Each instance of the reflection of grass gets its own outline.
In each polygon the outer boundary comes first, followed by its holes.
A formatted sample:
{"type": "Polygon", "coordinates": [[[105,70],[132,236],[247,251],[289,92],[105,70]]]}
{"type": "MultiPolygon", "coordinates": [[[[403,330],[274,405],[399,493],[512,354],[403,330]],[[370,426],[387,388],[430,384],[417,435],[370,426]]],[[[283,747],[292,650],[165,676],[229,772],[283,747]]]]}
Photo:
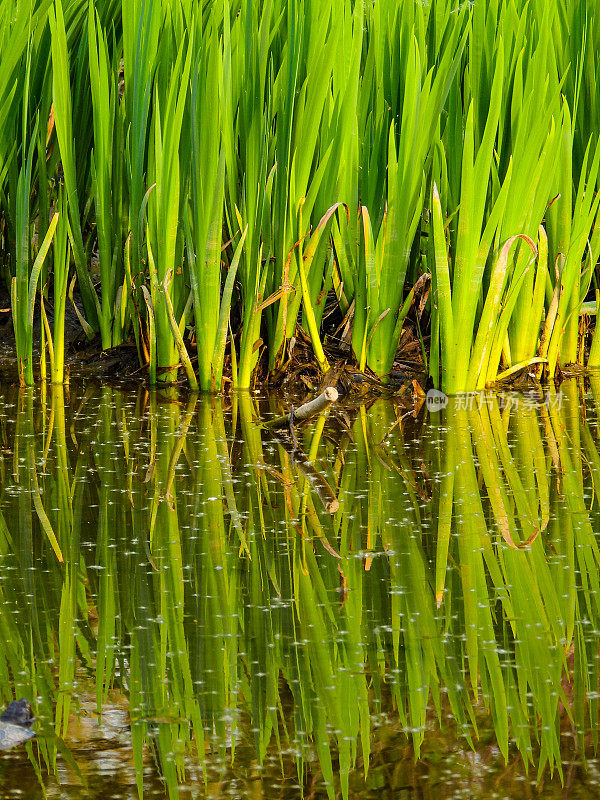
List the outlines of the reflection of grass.
{"type": "Polygon", "coordinates": [[[304,433],[303,448],[340,503],[333,515],[324,507],[304,465],[295,464],[288,450],[255,424],[255,405],[248,395],[237,396],[233,413],[225,413],[220,401],[191,398],[184,408],[174,396],[139,395],[134,401],[109,389],[91,389],[73,416],[61,390],[54,390],[51,405],[38,408],[33,395],[23,395],[16,408],[16,422],[1,420],[14,456],[14,476],[3,470],[0,527],[0,693],[36,698],[44,738],[30,748],[36,762],[52,770],[79,699],[77,663],[92,675],[100,714],[114,685],[128,696],[138,788],[143,791],[143,753],[151,746],[172,798],[185,774],[187,753],[204,770],[209,749],[221,760],[234,760],[246,713],[253,733],[255,758],[264,763],[272,749],[294,752],[299,779],[314,771],[314,752],[330,798],[337,787],[348,797],[357,764],[379,763],[382,735],[372,715],[384,710],[407,737],[415,757],[431,751],[425,730],[450,718],[467,745],[478,737],[484,707],[490,713],[495,742],[506,759],[513,742],[525,762],[562,771],[560,724],[574,726],[582,752],[597,740],[599,554],[596,541],[597,433],[575,413],[578,394],[565,388],[562,407],[500,409],[496,399],[469,411],[450,406],[424,430],[420,451],[403,441],[392,407],[380,401],[358,413],[349,437],[327,438],[324,417],[304,433]],[[40,500],[65,560],[59,564],[27,483],[36,468],[40,500]]]}

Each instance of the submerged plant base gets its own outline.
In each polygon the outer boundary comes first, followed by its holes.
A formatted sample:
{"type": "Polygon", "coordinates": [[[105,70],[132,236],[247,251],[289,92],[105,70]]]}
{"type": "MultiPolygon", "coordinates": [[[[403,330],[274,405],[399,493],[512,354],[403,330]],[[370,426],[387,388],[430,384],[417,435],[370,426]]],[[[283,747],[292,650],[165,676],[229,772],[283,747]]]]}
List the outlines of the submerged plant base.
{"type": "MultiPolygon", "coordinates": [[[[288,348],[285,363],[273,372],[269,374],[266,354],[262,354],[255,372],[253,387],[279,391],[293,398],[314,392],[327,385],[335,385],[345,395],[361,395],[368,392],[401,393],[407,398],[412,397],[412,380],[416,381],[424,388],[427,380],[426,370],[422,360],[419,341],[408,327],[403,335],[398,352],[398,358],[387,381],[383,382],[368,367],[363,373],[357,369],[349,343],[325,339],[325,349],[331,369],[324,377],[313,354],[310,338],[301,328],[297,328],[296,335],[288,348]]],[[[149,384],[148,365],[141,366],[135,342],[131,341],[104,350],[99,336],[88,340],[75,313],[69,307],[65,321],[65,363],[68,378],[74,380],[94,380],[114,385],[149,384]]],[[[5,381],[12,382],[16,377],[16,358],[11,318],[8,311],[4,320],[0,315],[0,374],[5,381]]],[[[224,360],[223,379],[223,392],[228,393],[233,387],[231,359],[228,355],[224,360]]],[[[34,337],[35,373],[36,380],[40,380],[40,341],[38,328],[34,337]]],[[[198,360],[194,341],[185,343],[190,354],[192,366],[196,369],[198,360]]],[[[178,385],[188,384],[182,366],[178,365],[178,385]]],[[[52,320],[51,307],[47,313],[52,320]]]]}
{"type": "MultiPolygon", "coordinates": [[[[294,401],[334,384],[344,397],[360,397],[370,395],[394,395],[402,405],[420,407],[425,391],[433,385],[422,356],[424,343],[417,334],[416,326],[409,321],[403,331],[392,370],[384,380],[367,367],[361,372],[358,368],[348,339],[336,337],[340,330],[332,327],[330,336],[324,335],[324,348],[330,369],[324,376],[315,357],[310,337],[299,325],[287,348],[285,361],[276,369],[269,373],[266,351],[261,352],[253,378],[253,390],[279,392],[294,401]]],[[[141,365],[137,347],[132,340],[107,349],[103,348],[99,335],[90,340],[86,335],[71,305],[65,313],[65,364],[66,380],[91,380],[116,386],[150,385],[148,364],[141,365]]],[[[0,378],[11,383],[17,376],[13,329],[10,308],[0,310],[0,378]]],[[[486,388],[499,391],[510,389],[525,391],[541,388],[539,364],[535,360],[522,369],[511,369],[503,379],[486,388]]],[[[570,364],[561,369],[559,364],[552,382],[557,387],[565,378],[587,374],[588,369],[577,364],[570,364]]],[[[234,387],[231,359],[227,354],[223,364],[223,393],[228,394],[234,387]]],[[[40,381],[40,326],[34,331],[35,379],[40,381]]],[[[581,331],[580,347],[588,353],[594,331],[588,320],[581,331]]],[[[197,370],[197,358],[194,338],[186,342],[193,368],[197,370]]],[[[183,386],[188,383],[183,366],[178,363],[176,385],[183,386]]],[[[8,300],[5,294],[0,291],[0,305],[8,300]]],[[[52,321],[52,306],[46,310],[52,321]]],[[[161,387],[170,385],[161,381],[161,387]]],[[[227,353],[231,349],[227,341],[227,353]]]]}

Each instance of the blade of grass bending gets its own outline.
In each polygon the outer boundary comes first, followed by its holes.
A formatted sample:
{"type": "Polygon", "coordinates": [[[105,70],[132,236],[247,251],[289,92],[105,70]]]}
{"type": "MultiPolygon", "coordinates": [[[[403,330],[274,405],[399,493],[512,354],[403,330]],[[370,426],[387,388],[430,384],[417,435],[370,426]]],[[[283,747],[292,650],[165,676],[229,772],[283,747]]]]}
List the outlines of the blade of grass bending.
{"type": "Polygon", "coordinates": [[[147,307],[148,315],[149,358],[149,380],[151,386],[156,386],[156,331],[154,317],[154,309],[150,293],[146,286],[142,284],[142,292],[147,307]]]}
{"type": "MultiPolygon", "coordinates": [[[[223,365],[231,307],[231,302],[235,279],[243,247],[248,230],[248,225],[246,225],[236,249],[231,263],[228,270],[220,302],[220,308],[215,340],[215,348],[213,356],[213,373],[214,387],[217,391],[221,390],[223,365]]],[[[234,347],[232,339],[232,352],[234,347]]]]}
{"type": "MultiPolygon", "coordinates": [[[[433,188],[433,218],[434,250],[435,256],[434,265],[436,280],[436,290],[433,301],[437,306],[436,317],[439,318],[440,348],[442,355],[442,367],[441,384],[442,390],[447,392],[454,386],[456,378],[454,362],[455,358],[453,345],[454,339],[454,326],[448,257],[439,192],[434,181],[433,188]]],[[[433,375],[434,384],[439,385],[440,376],[433,375]]]]}
{"type": "Polygon", "coordinates": [[[500,304],[504,292],[509,253],[514,243],[520,239],[526,242],[536,256],[537,248],[531,238],[523,234],[511,237],[504,243],[494,263],[484,306],[478,326],[477,333],[470,358],[469,371],[467,377],[467,387],[472,386],[476,389],[484,389],[487,374],[487,366],[498,322],[500,304]]]}
{"type": "MultiPolygon", "coordinates": [[[[496,381],[501,357],[504,347],[509,345],[507,333],[509,324],[529,266],[520,258],[504,299],[502,309],[494,331],[494,337],[486,368],[487,375],[483,385],[492,384],[496,381]]],[[[506,363],[511,363],[508,357],[506,363]]]]}
{"type": "MultiPolygon", "coordinates": [[[[90,339],[92,339],[94,335],[94,331],[81,313],[74,299],[73,293],[75,284],[77,279],[77,273],[73,277],[69,286],[68,295],[77,317],[86,335],[90,339]]],[[[69,229],[69,238],[72,247],[73,242],[70,231],[69,229]]]]}
{"type": "Polygon", "coordinates": [[[500,373],[497,374],[494,381],[499,383],[523,371],[531,366],[544,364],[548,363],[546,358],[534,357],[526,361],[514,365],[500,373]]]}
{"type": "Polygon", "coordinates": [[[329,370],[330,366],[324,352],[313,307],[311,301],[307,276],[310,272],[317,247],[322,234],[330,219],[337,209],[344,204],[339,202],[331,206],[321,218],[311,238],[305,254],[300,251],[298,262],[298,267],[300,278],[305,315],[314,352],[319,366],[323,375],[329,370]]]}
{"type": "Polygon", "coordinates": [[[55,213],[51,220],[47,231],[36,258],[32,267],[29,283],[28,310],[27,323],[32,336],[33,328],[33,321],[35,301],[35,297],[39,275],[44,261],[50,246],[57,225],[59,214],[55,213]]]}
{"type": "Polygon", "coordinates": [[[169,293],[169,286],[173,276],[173,270],[169,269],[162,284],[161,294],[162,294],[166,308],[171,331],[176,344],[180,359],[186,373],[190,387],[194,391],[198,391],[198,383],[178,325],[175,317],[172,302],[169,293]]]}

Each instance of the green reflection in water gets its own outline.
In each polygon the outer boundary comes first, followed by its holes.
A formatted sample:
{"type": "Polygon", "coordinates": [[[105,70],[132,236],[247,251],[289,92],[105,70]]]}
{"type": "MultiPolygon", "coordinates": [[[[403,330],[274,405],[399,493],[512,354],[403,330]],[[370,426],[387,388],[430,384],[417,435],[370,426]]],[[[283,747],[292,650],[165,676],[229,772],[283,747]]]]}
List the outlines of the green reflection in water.
{"type": "Polygon", "coordinates": [[[41,786],[66,767],[84,783],[90,778],[76,739],[94,739],[82,713],[109,725],[117,710],[128,709],[112,733],[127,734],[138,795],[148,794],[148,762],[152,758],[171,798],[178,797],[181,784],[210,795],[214,765],[244,764],[260,780],[260,764],[277,765],[288,794],[272,785],[251,796],[297,796],[302,785],[308,795],[348,796],[357,782],[375,791],[393,780],[381,775],[387,723],[401,729],[416,760],[438,739],[461,750],[484,743],[510,761],[517,752],[538,778],[562,771],[567,752],[582,762],[598,744],[600,554],[598,549],[600,473],[597,420],[600,381],[594,379],[585,405],[576,382],[568,382],[542,399],[513,396],[457,399],[422,424],[399,422],[393,404],[383,401],[324,416],[302,431],[301,454],[258,426],[258,404],[248,395],[235,396],[226,409],[221,400],[92,388],[78,396],[0,388],[0,693],[4,701],[23,696],[33,701],[39,738],[25,747],[41,786]]]}

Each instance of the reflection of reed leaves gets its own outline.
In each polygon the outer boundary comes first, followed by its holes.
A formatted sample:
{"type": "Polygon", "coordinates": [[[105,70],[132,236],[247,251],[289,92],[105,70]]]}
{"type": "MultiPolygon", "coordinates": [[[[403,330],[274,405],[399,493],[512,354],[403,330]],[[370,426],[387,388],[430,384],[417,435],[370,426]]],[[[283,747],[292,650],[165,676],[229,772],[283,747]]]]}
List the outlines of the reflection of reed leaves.
{"type": "Polygon", "coordinates": [[[527,495],[521,483],[520,473],[515,464],[509,449],[504,428],[500,419],[497,407],[494,403],[490,415],[485,405],[481,411],[474,411],[469,418],[473,431],[479,467],[487,491],[490,504],[497,526],[505,542],[514,549],[528,547],[537,537],[539,530],[533,521],[533,513],[529,505],[527,495]],[[526,541],[520,542],[509,496],[515,500],[517,513],[526,541]],[[506,486],[510,487],[509,493],[506,486]]]}
{"type": "Polygon", "coordinates": [[[43,506],[40,495],[40,491],[37,478],[37,472],[33,454],[28,446],[28,461],[30,465],[30,473],[33,487],[32,492],[33,503],[42,528],[47,537],[56,556],[59,562],[65,561],[59,544],[43,506]]]}
{"type": "Polygon", "coordinates": [[[455,424],[451,425],[450,434],[454,440],[453,447],[455,454],[455,494],[459,563],[462,587],[466,649],[471,686],[476,698],[481,687],[485,699],[491,706],[498,745],[506,759],[508,748],[508,714],[505,687],[496,643],[483,554],[479,544],[487,531],[482,504],[478,488],[467,412],[457,410],[455,424]],[[483,664],[480,659],[480,652],[483,656],[483,664]]]}
{"type": "MultiPolygon", "coordinates": [[[[301,781],[315,751],[329,797],[349,794],[350,778],[360,756],[367,774],[374,734],[370,715],[393,704],[418,757],[432,717],[450,713],[468,742],[477,734],[478,699],[489,709],[498,746],[506,758],[509,740],[515,742],[526,762],[561,770],[559,722],[565,708],[584,748],[586,730],[597,742],[600,557],[596,540],[600,462],[596,434],[565,406],[501,410],[496,400],[468,412],[453,404],[423,434],[418,453],[394,421],[394,409],[381,399],[359,413],[349,436],[339,442],[322,435],[324,419],[305,429],[301,461],[258,426],[251,396],[238,396],[235,415],[225,415],[220,400],[192,399],[186,408],[151,396],[143,419],[131,413],[144,407],[105,388],[70,421],[61,391],[54,391],[44,437],[35,430],[34,399],[21,404],[13,450],[25,456],[17,461],[19,492],[7,492],[13,478],[5,474],[0,515],[0,563],[15,567],[0,574],[0,695],[40,693],[39,704],[59,736],[68,737],[74,685],[80,663],[90,669],[99,712],[116,686],[128,696],[138,788],[142,791],[144,756],[149,746],[173,798],[192,752],[204,769],[208,758],[233,759],[249,713],[259,763],[275,748],[284,770],[284,750],[294,750],[301,781]],[[38,502],[63,547],[64,566],[49,552],[38,502]],[[41,565],[51,572],[38,582],[33,568],[41,565]],[[35,485],[33,475],[41,457],[46,467],[35,485]],[[322,498],[334,496],[339,505],[333,514],[322,498]],[[423,460],[431,488],[421,492],[423,460]],[[47,664],[55,657],[57,675],[47,664]]],[[[56,756],[56,739],[40,742],[40,758],[51,769],[56,756]]]]}
{"type": "Polygon", "coordinates": [[[180,424],[175,445],[171,451],[164,493],[164,496],[172,510],[174,509],[173,497],[171,491],[178,462],[185,445],[187,433],[188,433],[195,409],[197,400],[197,394],[192,394],[189,399],[185,414],[180,424]]]}
{"type": "MultiPolygon", "coordinates": [[[[23,411],[20,416],[22,421],[21,429],[26,453],[26,482],[29,486],[35,510],[42,528],[59,562],[63,562],[63,556],[59,542],[42,502],[38,479],[33,432],[33,398],[30,391],[22,390],[20,394],[20,401],[23,406],[23,411]]],[[[15,456],[18,451],[15,447],[15,456]]]]}

